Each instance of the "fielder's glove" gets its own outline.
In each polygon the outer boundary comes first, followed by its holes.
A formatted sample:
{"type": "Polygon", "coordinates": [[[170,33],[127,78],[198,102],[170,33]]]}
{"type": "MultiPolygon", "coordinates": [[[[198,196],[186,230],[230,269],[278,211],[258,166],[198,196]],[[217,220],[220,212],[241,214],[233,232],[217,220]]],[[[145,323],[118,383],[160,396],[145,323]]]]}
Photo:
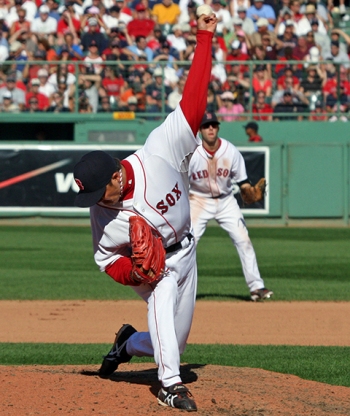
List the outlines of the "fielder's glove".
{"type": "Polygon", "coordinates": [[[249,205],[256,202],[260,201],[264,198],[266,191],[266,186],[267,186],[265,178],[261,178],[256,184],[255,186],[247,185],[249,184],[244,184],[241,189],[241,196],[245,204],[249,205]]]}
{"type": "Polygon", "coordinates": [[[162,243],[161,238],[154,235],[151,228],[147,223],[144,218],[137,216],[132,216],[129,220],[129,233],[132,252],[132,277],[135,282],[140,283],[149,283],[159,279],[164,272],[165,264],[165,250],[162,243]]]}

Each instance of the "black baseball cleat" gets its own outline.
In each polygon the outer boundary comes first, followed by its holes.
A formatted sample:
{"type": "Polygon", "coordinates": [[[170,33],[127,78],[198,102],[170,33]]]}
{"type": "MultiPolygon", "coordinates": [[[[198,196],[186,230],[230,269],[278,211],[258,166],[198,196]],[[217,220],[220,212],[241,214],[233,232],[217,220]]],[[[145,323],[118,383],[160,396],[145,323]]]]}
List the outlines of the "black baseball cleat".
{"type": "Polygon", "coordinates": [[[163,406],[167,406],[184,410],[191,412],[197,411],[197,407],[195,403],[191,398],[192,396],[187,387],[180,383],[178,383],[166,388],[163,387],[159,390],[157,399],[159,404],[163,406]]]}
{"type": "Polygon", "coordinates": [[[124,324],[120,329],[116,335],[114,343],[110,351],[104,358],[101,366],[99,370],[99,376],[102,378],[106,378],[110,376],[118,367],[119,363],[125,363],[130,361],[132,357],[126,351],[126,345],[127,341],[137,330],[129,324],[124,324]]]}

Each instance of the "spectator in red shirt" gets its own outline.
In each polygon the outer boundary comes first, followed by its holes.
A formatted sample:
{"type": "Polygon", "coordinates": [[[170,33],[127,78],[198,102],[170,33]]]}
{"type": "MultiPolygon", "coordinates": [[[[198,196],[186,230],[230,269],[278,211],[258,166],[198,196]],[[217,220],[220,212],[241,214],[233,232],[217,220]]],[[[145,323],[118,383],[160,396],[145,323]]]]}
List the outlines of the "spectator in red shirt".
{"type": "Polygon", "coordinates": [[[161,43],[163,43],[166,39],[161,30],[159,26],[155,26],[153,30],[150,34],[147,39],[147,47],[148,47],[154,51],[160,47],[161,43]]]}
{"type": "Polygon", "coordinates": [[[300,84],[300,79],[296,76],[295,76],[293,71],[291,67],[290,66],[286,66],[284,70],[284,71],[283,75],[280,76],[277,81],[277,89],[283,90],[286,89],[286,85],[285,81],[287,77],[288,78],[292,77],[293,81],[293,87],[297,89],[299,88],[300,84]]]}
{"type": "Polygon", "coordinates": [[[304,60],[304,59],[309,53],[309,51],[312,46],[312,45],[307,42],[307,40],[306,36],[300,36],[298,39],[297,47],[296,45],[293,49],[293,55],[294,59],[299,60],[304,60]]]}
{"type": "MultiPolygon", "coordinates": [[[[250,59],[252,60],[261,61],[267,61],[272,60],[267,55],[266,48],[262,45],[256,45],[251,51],[250,59]]],[[[272,79],[272,65],[269,63],[264,63],[270,78],[272,79]]],[[[276,54],[272,59],[274,60],[276,59],[276,54]]],[[[253,68],[257,67],[256,66],[255,64],[253,68]]],[[[264,35],[263,39],[264,41],[265,37],[264,35]]]]}
{"type": "Polygon", "coordinates": [[[322,103],[318,102],[315,105],[315,109],[311,111],[309,118],[309,121],[328,121],[328,116],[325,110],[326,109],[323,109],[322,103]]]}
{"type": "Polygon", "coordinates": [[[116,73],[115,69],[110,66],[106,66],[103,74],[104,76],[102,80],[102,86],[106,91],[108,95],[108,96],[119,97],[121,93],[123,93],[125,89],[126,85],[125,81],[122,77],[118,77],[116,73]]]}
{"type": "Polygon", "coordinates": [[[23,111],[26,112],[34,113],[38,112],[42,112],[43,111],[39,109],[39,103],[37,98],[35,97],[31,97],[28,102],[28,107],[23,111]]]}
{"type": "Polygon", "coordinates": [[[69,0],[66,4],[66,8],[63,12],[57,26],[57,32],[58,38],[63,38],[65,34],[69,33],[73,33],[74,38],[78,38],[80,33],[81,27],[80,21],[77,17],[75,13],[74,7],[74,2],[69,0]]]}
{"type": "MultiPolygon", "coordinates": [[[[325,102],[330,94],[331,95],[336,98],[338,94],[337,88],[338,84],[337,79],[335,67],[333,63],[327,63],[327,80],[322,90],[323,91],[325,102]]],[[[348,73],[347,69],[343,66],[341,66],[339,72],[340,83],[339,86],[340,92],[348,97],[350,94],[350,83],[348,79],[348,73]]]]}
{"type": "MultiPolygon", "coordinates": [[[[131,19],[132,21],[132,13],[131,9],[127,6],[127,4],[126,0],[116,0],[116,5],[120,8],[120,12],[121,14],[125,14],[129,16],[130,16],[129,22],[131,19]]],[[[121,16],[121,17],[123,21],[123,16],[121,16]]],[[[125,21],[125,23],[129,23],[127,22],[125,21]]]]}
{"type": "MultiPolygon", "coordinates": [[[[249,56],[246,54],[242,53],[241,47],[241,43],[237,40],[234,40],[230,46],[229,51],[227,54],[227,56],[226,60],[229,61],[239,61],[244,62],[248,60],[249,56]]],[[[249,70],[247,65],[240,65],[240,72],[243,73],[247,72],[249,70]]],[[[231,65],[226,65],[226,70],[229,74],[231,65]]]]}
{"type": "Polygon", "coordinates": [[[266,95],[264,91],[260,91],[256,94],[256,98],[252,108],[253,113],[259,115],[254,115],[253,118],[254,120],[267,121],[272,121],[272,116],[273,110],[272,106],[265,101],[266,99],[266,95]]]}
{"type": "MultiPolygon", "coordinates": [[[[284,71],[287,66],[289,67],[291,65],[287,62],[291,60],[295,60],[298,59],[294,57],[293,50],[291,47],[285,47],[284,50],[284,56],[280,56],[276,59],[278,59],[278,61],[284,62],[286,63],[279,63],[275,65],[275,72],[277,76],[281,76],[284,72],[284,71]]],[[[292,66],[295,67],[296,67],[296,65],[292,66]]]]}
{"type": "Polygon", "coordinates": [[[304,14],[300,13],[300,9],[301,5],[299,0],[292,0],[289,5],[290,10],[291,8],[292,14],[292,20],[296,23],[298,23],[304,16],[304,14]]]}
{"type": "Polygon", "coordinates": [[[11,38],[17,31],[19,34],[16,38],[17,41],[25,41],[26,39],[21,37],[23,32],[28,33],[30,33],[30,26],[31,26],[30,22],[26,19],[26,15],[27,13],[25,9],[21,8],[17,10],[18,20],[14,21],[11,26],[9,34],[11,38]]]}
{"type": "Polygon", "coordinates": [[[35,78],[31,80],[30,91],[26,93],[25,100],[26,100],[26,104],[27,110],[30,106],[29,103],[32,98],[36,98],[38,102],[38,109],[42,111],[46,111],[49,106],[49,100],[47,96],[39,92],[40,80],[37,78],[35,78]]]}
{"type": "MultiPolygon", "coordinates": [[[[43,64],[32,64],[34,65],[30,65],[28,71],[27,75],[29,79],[30,80],[34,78],[38,78],[38,72],[43,66],[43,64]]],[[[33,61],[39,61],[41,62],[46,60],[46,51],[41,49],[38,49],[34,52],[33,57],[33,61]]]]}
{"type": "Polygon", "coordinates": [[[265,65],[258,65],[254,70],[254,72],[252,80],[252,85],[254,93],[256,94],[260,91],[264,91],[266,95],[266,96],[270,97],[272,92],[272,80],[269,74],[265,65]]]}
{"type": "Polygon", "coordinates": [[[127,27],[129,35],[135,40],[136,36],[141,36],[148,37],[153,30],[155,25],[155,21],[146,17],[146,8],[143,4],[139,3],[135,8],[136,12],[136,16],[133,20],[128,23],[127,27]]]}
{"type": "Polygon", "coordinates": [[[250,122],[243,126],[248,137],[248,141],[251,142],[262,142],[263,140],[261,136],[259,135],[258,134],[258,130],[259,128],[257,123],[253,122],[250,122]]]}

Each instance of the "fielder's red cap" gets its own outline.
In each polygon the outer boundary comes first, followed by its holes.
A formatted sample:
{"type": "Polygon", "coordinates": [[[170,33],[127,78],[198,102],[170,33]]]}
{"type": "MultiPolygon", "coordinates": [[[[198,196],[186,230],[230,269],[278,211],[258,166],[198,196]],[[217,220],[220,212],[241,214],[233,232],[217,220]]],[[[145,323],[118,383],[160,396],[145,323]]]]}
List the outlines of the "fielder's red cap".
{"type": "Polygon", "coordinates": [[[220,123],[217,118],[215,113],[211,112],[206,112],[208,113],[205,113],[200,125],[201,128],[204,125],[211,123],[211,124],[215,124],[219,125],[220,123]]]}
{"type": "Polygon", "coordinates": [[[103,196],[105,192],[106,186],[111,180],[113,174],[120,169],[115,159],[103,151],[93,151],[84,155],[74,167],[74,179],[79,188],[79,192],[74,201],[74,205],[80,207],[90,207],[96,204],[103,196]]]}

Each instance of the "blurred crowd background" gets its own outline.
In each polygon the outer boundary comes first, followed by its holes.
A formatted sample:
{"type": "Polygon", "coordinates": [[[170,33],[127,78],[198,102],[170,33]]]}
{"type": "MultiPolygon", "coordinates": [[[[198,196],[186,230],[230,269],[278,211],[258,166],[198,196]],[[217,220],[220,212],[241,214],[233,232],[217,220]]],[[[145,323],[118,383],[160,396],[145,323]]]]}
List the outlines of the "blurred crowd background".
{"type": "MultiPolygon", "coordinates": [[[[174,109],[180,100],[196,44],[196,9],[204,1],[182,0],[28,0],[0,0],[0,112],[77,112],[81,113],[132,112],[149,119],[159,119],[174,109]]],[[[325,2],[313,0],[206,0],[220,20],[212,49],[213,68],[209,87],[207,109],[216,112],[222,121],[245,120],[269,121],[278,120],[348,121],[350,106],[349,58],[350,50],[350,31],[349,0],[329,0],[325,2]]]]}

